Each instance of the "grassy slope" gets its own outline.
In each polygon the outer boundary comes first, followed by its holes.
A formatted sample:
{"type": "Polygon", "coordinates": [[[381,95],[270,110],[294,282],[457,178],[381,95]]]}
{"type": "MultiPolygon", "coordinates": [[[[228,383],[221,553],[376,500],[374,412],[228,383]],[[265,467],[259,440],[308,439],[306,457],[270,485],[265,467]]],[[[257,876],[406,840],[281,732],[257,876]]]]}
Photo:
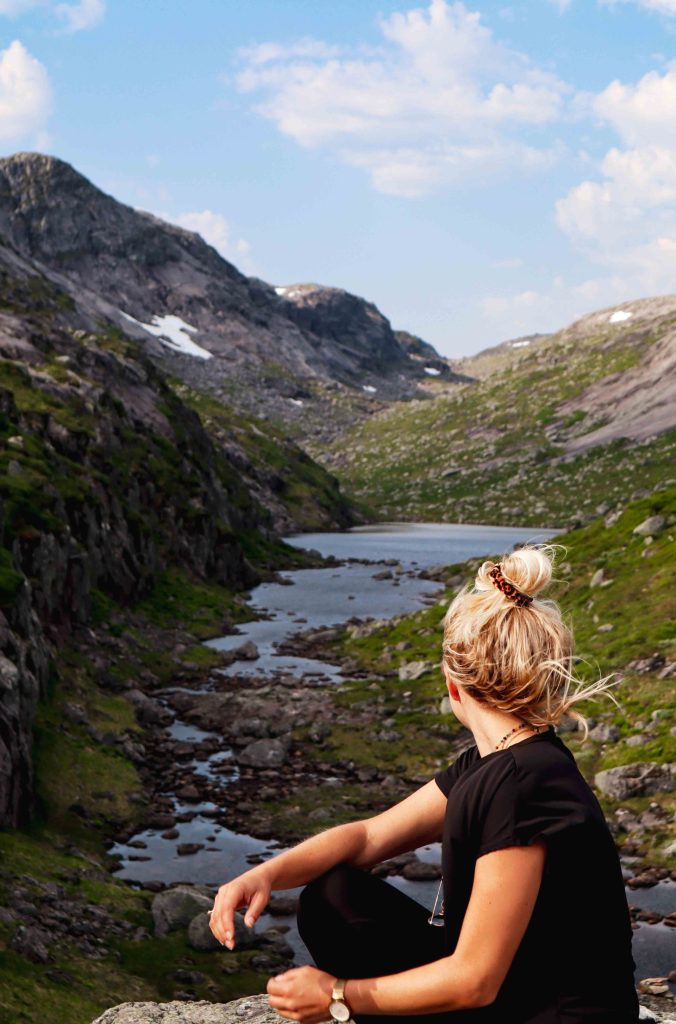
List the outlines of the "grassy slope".
{"type": "Polygon", "coordinates": [[[205,427],[216,441],[234,442],[254,468],[254,472],[267,479],[279,503],[301,530],[332,529],[338,526],[348,526],[353,522],[354,512],[348,499],[341,493],[337,479],[311,457],[290,438],[283,425],[260,419],[249,413],[242,412],[203,392],[199,392],[179,380],[172,380],[172,386],[184,402],[198,412],[205,427]]]}
{"type": "MultiPolygon", "coordinates": [[[[375,518],[383,519],[428,520],[564,527],[589,520],[600,502],[620,504],[643,488],[649,492],[673,475],[676,431],[642,444],[629,443],[622,439],[594,448],[566,462],[560,434],[571,430],[588,432],[594,424],[580,412],[564,417],[557,414],[558,404],[581,393],[591,382],[636,365],[647,348],[673,327],[673,317],[665,317],[656,329],[636,335],[635,326],[616,325],[582,338],[562,332],[516,353],[500,350],[486,365],[487,356],[477,367],[485,376],[474,384],[459,385],[451,392],[431,400],[400,403],[360,424],[323,453],[316,444],[311,452],[326,463],[355,498],[369,503],[375,518]],[[627,481],[631,481],[632,494],[627,494],[627,481]]],[[[471,359],[465,369],[472,374],[471,359]]]]}
{"type": "MultiPolygon", "coordinates": [[[[611,672],[617,672],[614,694],[619,708],[607,697],[579,703],[576,707],[589,718],[618,725],[621,741],[602,745],[573,732],[563,737],[576,756],[580,768],[590,781],[599,770],[636,761],[676,762],[676,737],[671,730],[676,708],[673,679],[659,679],[657,671],[640,675],[625,668],[631,661],[661,652],[669,661],[676,657],[676,641],[672,624],[676,616],[676,597],[673,589],[676,525],[676,487],[632,503],[613,526],[606,528],[602,518],[557,538],[566,549],[559,572],[562,582],[553,584],[548,594],[561,602],[565,618],[573,628],[578,656],[577,673],[586,683],[611,672]],[[648,545],[632,529],[652,514],[671,515],[672,525],[648,545]],[[641,746],[626,746],[621,740],[641,729],[651,736],[641,746]],[[611,584],[590,589],[591,576],[602,566],[611,584]],[[598,632],[598,626],[613,623],[612,632],[598,632]]],[[[437,663],[440,657],[442,616],[456,589],[448,589],[440,605],[400,618],[363,636],[361,630],[353,637],[348,629],[334,647],[367,671],[365,678],[344,683],[336,697],[338,705],[348,706],[383,695],[376,724],[335,726],[324,749],[317,752],[323,759],[352,758],[358,765],[386,767],[393,772],[424,778],[453,759],[452,750],[462,731],[456,718],[439,713],[439,704],[446,691],[437,667],[414,682],[399,682],[397,671],[399,664],[419,660],[437,663]],[[371,735],[387,717],[394,720],[390,728],[401,734],[398,741],[376,742],[371,735]]],[[[359,808],[364,792],[344,794],[332,792],[298,791],[276,812],[281,820],[294,806],[304,814],[318,807],[326,810],[317,827],[354,818],[353,797],[359,808]]],[[[449,567],[449,572],[471,581],[482,558],[449,567]]],[[[673,795],[633,799],[621,805],[642,809],[654,798],[675,810],[673,795]]],[[[658,861],[667,834],[655,831],[645,852],[658,861]]],[[[609,814],[616,805],[601,799],[609,814]]]]}

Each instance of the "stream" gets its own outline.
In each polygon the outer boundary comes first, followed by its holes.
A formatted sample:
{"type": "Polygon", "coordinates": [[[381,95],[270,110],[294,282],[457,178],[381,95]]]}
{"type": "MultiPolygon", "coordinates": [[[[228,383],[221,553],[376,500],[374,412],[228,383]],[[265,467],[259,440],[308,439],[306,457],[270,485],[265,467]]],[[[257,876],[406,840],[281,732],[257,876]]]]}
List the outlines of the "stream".
{"type": "MultiPolygon", "coordinates": [[[[341,562],[326,568],[280,572],[282,582],[264,583],[252,590],[249,604],[263,618],[239,625],[237,633],[208,640],[205,645],[222,650],[235,650],[249,641],[256,645],[258,657],[213,670],[221,675],[253,676],[273,682],[280,674],[302,679],[303,686],[331,687],[341,684],[340,667],[323,661],[277,654],[276,647],[295,633],[345,623],[353,617],[387,619],[437,602],[441,584],[419,577],[420,570],[482,556],[493,557],[510,552],[516,543],[535,543],[554,538],[559,531],[464,524],[424,524],[394,523],[358,528],[341,533],[314,533],[284,538],[291,544],[337,558],[341,562]]],[[[218,809],[214,803],[183,803],[176,795],[173,799],[177,835],[169,842],[160,829],[145,829],[124,843],[115,843],[108,852],[121,857],[117,876],[139,886],[154,880],[173,885],[180,882],[217,886],[235,877],[253,864],[277,854],[286,848],[273,839],[262,839],[230,830],[213,820],[218,809]],[[177,846],[187,843],[201,844],[190,856],[178,855],[177,846]]],[[[674,967],[672,929],[664,925],[639,922],[633,937],[637,979],[668,974],[674,967]]],[[[666,880],[651,888],[626,891],[630,905],[667,914],[676,908],[676,883],[666,880]]],[[[239,769],[228,748],[193,761],[194,772],[217,780],[221,786],[237,778],[239,769]]],[[[294,916],[261,915],[256,927],[261,931],[270,926],[289,926],[285,938],[294,949],[296,965],[313,962],[296,929],[294,916]]],[[[438,885],[438,881],[410,881],[396,874],[386,879],[431,910],[438,885]]],[[[215,736],[176,717],[167,730],[172,739],[197,744],[215,736]]],[[[416,850],[419,859],[439,863],[442,855],[439,842],[416,850]]],[[[284,892],[292,896],[302,890],[298,887],[284,892]]]]}

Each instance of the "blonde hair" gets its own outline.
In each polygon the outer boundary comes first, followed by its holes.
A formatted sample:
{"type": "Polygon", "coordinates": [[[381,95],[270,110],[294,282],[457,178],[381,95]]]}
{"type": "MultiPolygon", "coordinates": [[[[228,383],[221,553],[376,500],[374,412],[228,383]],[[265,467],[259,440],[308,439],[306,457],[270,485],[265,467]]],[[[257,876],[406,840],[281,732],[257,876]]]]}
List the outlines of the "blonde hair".
{"type": "Polygon", "coordinates": [[[498,563],[485,560],[478,570],[474,583],[467,583],[451,602],[444,619],[443,660],[454,682],[479,702],[504,712],[515,713],[533,726],[558,725],[563,714],[574,718],[588,736],[588,725],[584,716],[571,707],[576,703],[603,693],[620,706],[608,690],[621,679],[611,681],[615,672],[586,686],[573,674],[574,649],[573,630],[563,619],[560,607],[555,600],[535,596],[554,580],[553,572],[557,549],[566,550],[561,544],[533,544],[520,547],[499,559],[504,577],[518,589],[535,598],[529,605],[519,606],[495,586],[488,572],[498,563]]]}

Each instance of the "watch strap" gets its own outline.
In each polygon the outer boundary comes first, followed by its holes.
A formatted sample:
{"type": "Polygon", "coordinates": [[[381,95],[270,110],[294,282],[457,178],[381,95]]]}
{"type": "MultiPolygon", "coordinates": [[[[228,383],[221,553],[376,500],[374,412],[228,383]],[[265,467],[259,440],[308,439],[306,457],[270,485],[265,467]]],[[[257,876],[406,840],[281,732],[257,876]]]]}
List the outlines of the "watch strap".
{"type": "Polygon", "coordinates": [[[344,996],[344,991],[347,979],[336,979],[332,991],[332,999],[335,1000],[345,1001],[344,996]]]}

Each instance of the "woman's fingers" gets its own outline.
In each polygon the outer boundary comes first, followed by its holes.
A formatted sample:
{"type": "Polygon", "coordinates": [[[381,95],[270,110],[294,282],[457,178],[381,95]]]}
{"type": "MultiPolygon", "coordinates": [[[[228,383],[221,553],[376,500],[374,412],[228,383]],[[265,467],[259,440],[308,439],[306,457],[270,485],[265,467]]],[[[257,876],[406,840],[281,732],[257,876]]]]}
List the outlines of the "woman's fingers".
{"type": "Polygon", "coordinates": [[[245,916],[245,922],[249,928],[253,926],[268,902],[269,894],[265,889],[259,889],[254,893],[245,916]]]}
{"type": "Polygon", "coordinates": [[[219,890],[210,919],[211,929],[216,938],[231,949],[234,947],[235,930],[234,925],[234,911],[236,907],[241,905],[243,901],[240,892],[236,889],[228,891],[227,886],[219,890]]]}

